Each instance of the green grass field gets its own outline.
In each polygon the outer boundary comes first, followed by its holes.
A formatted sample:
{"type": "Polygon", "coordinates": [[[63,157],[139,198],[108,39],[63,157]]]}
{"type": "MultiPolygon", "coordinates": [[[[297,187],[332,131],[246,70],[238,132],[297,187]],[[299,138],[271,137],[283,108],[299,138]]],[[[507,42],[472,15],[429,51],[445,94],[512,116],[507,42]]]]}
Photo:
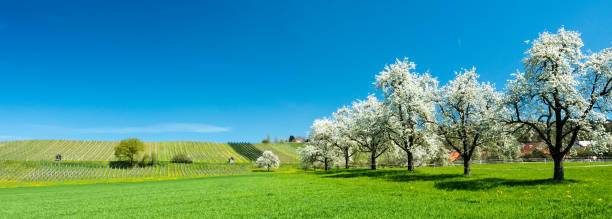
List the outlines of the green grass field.
{"type": "Polygon", "coordinates": [[[473,177],[462,177],[462,167],[434,167],[417,168],[416,173],[409,173],[402,169],[382,169],[374,171],[361,169],[308,172],[294,169],[287,169],[272,173],[256,172],[240,175],[171,180],[122,183],[107,183],[80,185],[64,185],[0,189],[1,215],[6,218],[77,217],[132,217],[145,218],[156,217],[229,218],[294,217],[307,218],[318,217],[360,218],[465,217],[509,218],[611,218],[612,211],[612,163],[566,163],[566,181],[560,183],[549,180],[552,176],[552,163],[547,163],[473,165],[473,177]]]}

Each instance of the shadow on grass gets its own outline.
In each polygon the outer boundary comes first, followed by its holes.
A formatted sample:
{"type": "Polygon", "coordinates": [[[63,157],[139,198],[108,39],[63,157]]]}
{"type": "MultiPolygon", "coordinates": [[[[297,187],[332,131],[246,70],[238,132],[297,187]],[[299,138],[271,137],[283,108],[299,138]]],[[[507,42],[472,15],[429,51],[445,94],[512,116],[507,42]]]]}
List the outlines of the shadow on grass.
{"type": "Polygon", "coordinates": [[[550,179],[511,179],[495,178],[491,177],[487,178],[481,178],[477,176],[466,177],[462,174],[428,174],[416,172],[408,172],[405,170],[386,170],[353,169],[349,170],[341,170],[319,171],[313,173],[326,178],[343,178],[366,177],[377,178],[395,182],[428,181],[433,181],[435,188],[443,190],[467,190],[472,191],[493,189],[502,186],[508,187],[523,186],[552,185],[575,183],[579,181],[573,180],[558,181],[550,179]]]}
{"type": "Polygon", "coordinates": [[[109,167],[117,169],[129,169],[134,167],[135,165],[127,161],[110,161],[109,163],[109,167]]]}
{"type": "Polygon", "coordinates": [[[275,171],[271,170],[272,171],[258,169],[254,169],[250,171],[255,172],[260,172],[271,173],[275,171]]]}
{"type": "Polygon", "coordinates": [[[344,170],[321,172],[316,172],[316,174],[324,175],[324,177],[333,178],[343,178],[366,177],[379,178],[391,181],[399,182],[420,181],[437,181],[449,179],[463,176],[460,174],[427,174],[415,172],[408,172],[405,170],[373,170],[361,169],[359,170],[344,170]]]}
{"type": "Polygon", "coordinates": [[[551,179],[530,179],[526,180],[512,179],[494,178],[490,178],[470,179],[466,178],[463,180],[456,180],[444,181],[436,182],[434,186],[439,189],[450,190],[467,190],[471,191],[484,190],[495,188],[502,186],[510,187],[521,186],[551,185],[575,183],[579,181],[573,180],[569,180],[559,181],[551,179]]]}

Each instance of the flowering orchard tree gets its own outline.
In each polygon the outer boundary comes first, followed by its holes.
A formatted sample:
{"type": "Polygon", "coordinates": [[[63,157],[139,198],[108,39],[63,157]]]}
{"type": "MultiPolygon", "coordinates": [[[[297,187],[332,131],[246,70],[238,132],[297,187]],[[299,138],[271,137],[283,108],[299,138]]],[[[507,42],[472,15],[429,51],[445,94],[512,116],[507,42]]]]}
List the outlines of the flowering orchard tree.
{"type": "Polygon", "coordinates": [[[315,157],[321,162],[322,162],[326,171],[329,170],[330,165],[336,158],[337,153],[335,145],[337,144],[336,139],[338,131],[336,126],[333,121],[326,118],[315,120],[311,128],[310,137],[312,140],[311,145],[317,148],[318,154],[319,155],[315,157]]]}
{"type": "Polygon", "coordinates": [[[316,169],[317,165],[316,164],[320,159],[320,154],[321,154],[318,148],[309,144],[304,147],[300,147],[296,149],[298,156],[303,167],[306,168],[312,166],[316,169]]]}
{"type": "MultiPolygon", "coordinates": [[[[441,157],[448,157],[448,154],[444,151],[439,149],[443,147],[432,147],[426,146],[428,147],[415,147],[411,152],[413,156],[412,160],[414,167],[425,166],[431,162],[435,162],[441,157]]],[[[405,151],[399,147],[390,147],[387,152],[392,160],[394,160],[394,164],[402,166],[408,166],[409,162],[405,151]]]]}
{"type": "Polygon", "coordinates": [[[470,160],[473,156],[476,148],[493,145],[502,133],[500,122],[504,111],[501,106],[500,96],[489,83],[479,83],[478,80],[479,75],[475,73],[475,68],[457,73],[456,78],[447,85],[441,88],[440,94],[437,98],[438,112],[437,118],[438,122],[438,132],[444,143],[450,146],[459,153],[463,160],[464,164],[464,175],[471,175],[470,160]]]}
{"type": "Polygon", "coordinates": [[[376,159],[389,149],[389,142],[387,133],[388,125],[388,115],[387,110],[382,102],[378,101],[374,95],[370,95],[366,100],[358,100],[353,103],[348,113],[348,117],[347,121],[349,129],[346,136],[358,146],[361,152],[370,153],[371,169],[376,170],[376,159]]]}
{"type": "Polygon", "coordinates": [[[337,132],[333,136],[335,142],[335,146],[339,153],[342,157],[344,161],[344,165],[347,170],[349,167],[349,163],[354,155],[358,152],[354,141],[352,141],[348,138],[350,129],[349,122],[349,108],[343,107],[336,111],[333,115],[333,121],[336,128],[333,130],[337,132]]]}
{"type": "Polygon", "coordinates": [[[277,169],[279,166],[280,162],[278,157],[270,151],[264,151],[262,155],[256,161],[257,166],[260,168],[266,168],[268,172],[272,168],[277,169]]]}
{"type": "Polygon", "coordinates": [[[540,34],[538,39],[531,42],[531,48],[527,50],[526,56],[523,60],[525,72],[514,74],[514,79],[510,81],[507,87],[506,103],[511,112],[508,122],[515,125],[520,129],[526,129],[536,132],[545,143],[549,150],[554,161],[554,180],[564,180],[563,161],[564,157],[576,142],[578,138],[590,138],[603,135],[603,124],[611,111],[612,69],[612,48],[607,48],[600,52],[589,55],[584,55],[581,50],[583,44],[579,33],[561,28],[555,33],[544,32],[540,34]]]}
{"type": "Polygon", "coordinates": [[[419,147],[427,147],[427,138],[435,138],[432,130],[434,119],[435,105],[433,99],[435,93],[437,89],[437,80],[429,76],[429,74],[421,74],[411,71],[415,69],[415,64],[404,59],[403,61],[396,60],[396,63],[386,66],[384,70],[377,75],[375,84],[378,89],[383,91],[384,103],[389,110],[389,127],[388,131],[389,137],[392,142],[406,153],[408,170],[414,172],[414,156],[415,150],[419,147]]]}
{"type": "Polygon", "coordinates": [[[610,133],[604,132],[598,132],[593,134],[592,139],[593,142],[587,146],[587,149],[592,152],[597,156],[603,156],[611,151],[612,151],[612,136],[610,133]]]}
{"type": "Polygon", "coordinates": [[[520,158],[521,154],[520,150],[521,146],[520,142],[509,132],[500,133],[499,137],[495,142],[491,142],[491,144],[486,145],[482,148],[485,153],[487,158],[491,159],[512,160],[520,158]]]}

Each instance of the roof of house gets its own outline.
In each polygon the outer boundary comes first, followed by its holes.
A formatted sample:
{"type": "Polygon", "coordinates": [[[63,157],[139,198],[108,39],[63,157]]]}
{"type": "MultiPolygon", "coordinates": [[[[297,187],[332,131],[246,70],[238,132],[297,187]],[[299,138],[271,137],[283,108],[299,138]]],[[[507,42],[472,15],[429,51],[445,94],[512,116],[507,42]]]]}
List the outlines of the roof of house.
{"type": "Polygon", "coordinates": [[[530,142],[528,143],[524,143],[522,148],[521,149],[521,155],[525,155],[526,152],[532,152],[535,150],[537,150],[545,154],[550,154],[550,153],[547,148],[538,147],[544,143],[542,142],[530,142]]]}
{"type": "Polygon", "coordinates": [[[453,162],[459,158],[460,154],[456,151],[451,151],[449,155],[450,161],[453,162]]]}
{"type": "Polygon", "coordinates": [[[577,141],[576,144],[576,146],[583,147],[585,147],[593,143],[592,141],[577,141]]]}

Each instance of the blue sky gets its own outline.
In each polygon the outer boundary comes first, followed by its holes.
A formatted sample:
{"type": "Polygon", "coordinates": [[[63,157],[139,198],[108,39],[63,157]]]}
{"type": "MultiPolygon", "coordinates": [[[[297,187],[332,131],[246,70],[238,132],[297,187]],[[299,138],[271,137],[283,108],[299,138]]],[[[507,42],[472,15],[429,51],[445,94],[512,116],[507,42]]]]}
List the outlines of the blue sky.
{"type": "Polygon", "coordinates": [[[475,66],[482,80],[494,82],[500,90],[510,75],[521,67],[520,61],[527,46],[523,41],[537,38],[538,32],[553,31],[564,25],[567,29],[580,31],[586,48],[595,51],[612,46],[612,1],[511,1],[504,3],[493,1],[470,2],[400,1],[105,1],[50,1],[4,0],[0,5],[0,140],[31,139],[80,139],[117,140],[128,137],[137,137],[149,141],[188,140],[223,142],[232,141],[259,141],[268,134],[286,139],[289,135],[305,136],[314,119],[327,116],[337,108],[374,92],[374,75],[397,58],[408,57],[417,64],[417,71],[428,71],[444,84],[454,76],[454,71],[475,66]]]}

